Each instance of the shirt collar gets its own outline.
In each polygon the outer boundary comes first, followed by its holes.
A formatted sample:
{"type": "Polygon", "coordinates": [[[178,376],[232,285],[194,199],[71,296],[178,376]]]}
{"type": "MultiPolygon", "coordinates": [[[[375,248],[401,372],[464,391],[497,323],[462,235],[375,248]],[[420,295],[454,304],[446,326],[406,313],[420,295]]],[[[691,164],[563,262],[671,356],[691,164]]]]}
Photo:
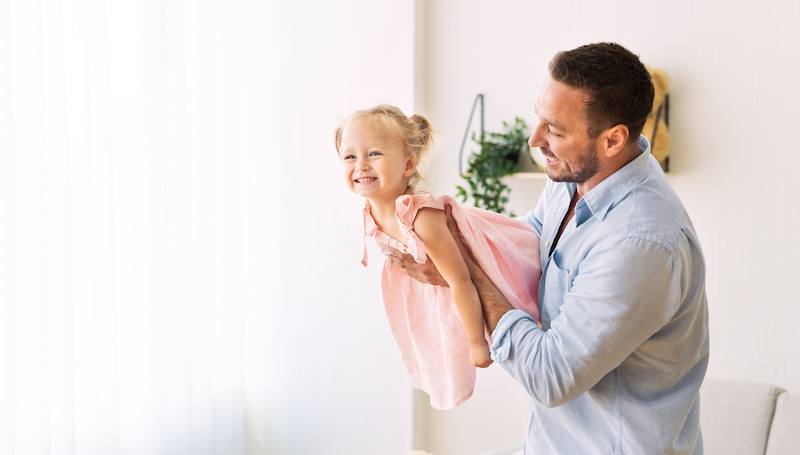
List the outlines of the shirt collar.
{"type": "MultiPolygon", "coordinates": [[[[584,195],[576,208],[576,216],[579,210],[578,206],[582,205],[601,220],[605,219],[608,212],[615,204],[623,198],[637,185],[647,177],[650,157],[650,145],[646,138],[640,135],[638,141],[640,152],[639,156],[606,178],[584,195]]],[[[575,219],[580,224],[590,216],[583,209],[584,215],[582,220],[575,219]]]]}

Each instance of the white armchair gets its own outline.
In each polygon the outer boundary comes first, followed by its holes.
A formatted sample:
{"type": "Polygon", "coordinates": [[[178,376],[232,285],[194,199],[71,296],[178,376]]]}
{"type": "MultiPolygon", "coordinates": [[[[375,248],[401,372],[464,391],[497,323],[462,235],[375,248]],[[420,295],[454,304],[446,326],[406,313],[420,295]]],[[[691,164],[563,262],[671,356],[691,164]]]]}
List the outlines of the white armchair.
{"type": "MultiPolygon", "coordinates": [[[[779,387],[771,385],[740,382],[707,380],[701,389],[700,408],[700,415],[705,455],[800,455],[800,393],[790,393],[779,387]]],[[[479,455],[522,455],[522,442],[515,445],[482,453],[479,455]]],[[[420,451],[413,451],[406,455],[435,455],[420,451]]]]}
{"type": "Polygon", "coordinates": [[[704,444],[704,454],[709,455],[797,455],[800,451],[800,394],[787,392],[780,388],[772,385],[728,381],[706,381],[701,391],[701,410],[700,415],[704,444]]]}

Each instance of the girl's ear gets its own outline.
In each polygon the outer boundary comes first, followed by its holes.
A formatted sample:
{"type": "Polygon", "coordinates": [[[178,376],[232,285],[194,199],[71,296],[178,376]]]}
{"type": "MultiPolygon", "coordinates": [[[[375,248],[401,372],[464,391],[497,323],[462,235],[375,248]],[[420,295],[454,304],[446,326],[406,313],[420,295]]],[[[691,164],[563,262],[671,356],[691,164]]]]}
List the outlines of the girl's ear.
{"type": "Polygon", "coordinates": [[[416,158],[413,154],[409,154],[406,160],[405,169],[403,175],[408,178],[412,177],[416,172],[416,158]]]}

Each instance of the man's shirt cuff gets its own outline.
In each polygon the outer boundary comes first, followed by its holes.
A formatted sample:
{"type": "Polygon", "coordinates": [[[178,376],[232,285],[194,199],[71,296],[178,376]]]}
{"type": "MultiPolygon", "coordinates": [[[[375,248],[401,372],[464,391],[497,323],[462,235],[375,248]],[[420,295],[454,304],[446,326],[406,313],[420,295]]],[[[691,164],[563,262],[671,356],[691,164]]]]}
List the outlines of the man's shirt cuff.
{"type": "Polygon", "coordinates": [[[537,328],[536,323],[531,316],[519,309],[512,309],[504,314],[499,321],[491,336],[492,343],[491,348],[491,358],[497,362],[503,362],[508,358],[511,348],[511,337],[509,332],[516,323],[522,320],[526,321],[523,325],[530,325],[533,330],[537,328]]]}

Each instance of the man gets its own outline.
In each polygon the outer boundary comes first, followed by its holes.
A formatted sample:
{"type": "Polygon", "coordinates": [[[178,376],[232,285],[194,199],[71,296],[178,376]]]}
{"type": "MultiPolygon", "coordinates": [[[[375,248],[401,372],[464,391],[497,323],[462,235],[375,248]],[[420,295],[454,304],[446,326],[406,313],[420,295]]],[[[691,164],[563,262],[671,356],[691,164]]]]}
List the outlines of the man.
{"type": "MultiPolygon", "coordinates": [[[[541,328],[529,315],[512,307],[461,245],[483,304],[486,322],[492,337],[492,358],[524,387],[533,400],[525,454],[702,454],[702,442],[699,424],[699,389],[706,370],[709,351],[704,259],[692,223],[640,133],[652,105],[653,89],[650,77],[638,57],[616,44],[598,43],[557,54],[550,63],[550,76],[535,106],[539,121],[529,140],[530,147],[539,147],[546,157],[549,180],[535,210],[525,218],[541,238],[542,273],[539,297],[541,328]]],[[[441,283],[430,264],[418,266],[407,258],[391,258],[420,280],[441,283]]],[[[451,229],[458,240],[457,227],[450,216],[451,229]]]]}

